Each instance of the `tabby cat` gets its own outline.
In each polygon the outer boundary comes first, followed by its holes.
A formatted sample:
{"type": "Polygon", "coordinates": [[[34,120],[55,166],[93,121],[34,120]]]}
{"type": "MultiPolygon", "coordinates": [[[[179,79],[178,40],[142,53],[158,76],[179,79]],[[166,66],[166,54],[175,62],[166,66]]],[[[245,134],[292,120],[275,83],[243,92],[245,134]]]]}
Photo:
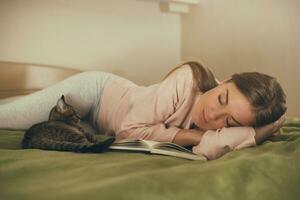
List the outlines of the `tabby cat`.
{"type": "Polygon", "coordinates": [[[54,106],[50,112],[48,121],[42,122],[34,125],[27,130],[24,136],[22,143],[22,148],[26,149],[30,148],[34,148],[48,150],[68,151],[79,152],[104,152],[114,142],[115,138],[108,138],[103,141],[97,141],[95,135],[89,132],[85,131],[83,127],[80,124],[80,117],[72,106],[66,103],[64,96],[63,94],[62,96],[57,102],[56,106],[54,106]]]}

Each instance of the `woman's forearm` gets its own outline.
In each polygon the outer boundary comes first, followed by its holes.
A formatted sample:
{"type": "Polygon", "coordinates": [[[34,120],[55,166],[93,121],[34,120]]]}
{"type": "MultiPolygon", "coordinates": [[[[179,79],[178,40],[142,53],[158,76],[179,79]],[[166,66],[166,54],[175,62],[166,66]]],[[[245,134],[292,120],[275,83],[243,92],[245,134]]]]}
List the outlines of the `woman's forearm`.
{"type": "Polygon", "coordinates": [[[256,144],[258,144],[258,145],[265,141],[265,140],[273,135],[273,132],[271,131],[269,131],[268,127],[264,127],[262,128],[254,128],[254,129],[256,133],[255,138],[256,144]]]}
{"type": "Polygon", "coordinates": [[[279,118],[279,119],[274,122],[261,127],[258,127],[254,128],[255,132],[256,132],[255,139],[257,144],[259,144],[261,143],[269,137],[271,136],[279,130],[283,125],[286,118],[286,116],[284,115],[279,118]]]}
{"type": "Polygon", "coordinates": [[[199,144],[203,134],[204,134],[204,131],[197,130],[193,129],[183,129],[178,132],[172,142],[182,146],[194,146],[199,144]]]}

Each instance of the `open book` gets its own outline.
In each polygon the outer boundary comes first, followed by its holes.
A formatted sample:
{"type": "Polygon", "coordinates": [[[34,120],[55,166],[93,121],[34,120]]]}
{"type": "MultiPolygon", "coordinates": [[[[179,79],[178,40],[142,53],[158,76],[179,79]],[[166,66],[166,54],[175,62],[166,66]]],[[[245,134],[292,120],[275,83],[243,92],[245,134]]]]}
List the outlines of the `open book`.
{"type": "Polygon", "coordinates": [[[207,160],[206,156],[198,155],[187,149],[183,147],[173,143],[167,142],[159,142],[147,140],[133,139],[124,139],[122,140],[116,141],[108,148],[111,150],[118,150],[133,151],[144,152],[154,154],[158,154],[172,156],[188,159],[193,160],[207,160]]]}

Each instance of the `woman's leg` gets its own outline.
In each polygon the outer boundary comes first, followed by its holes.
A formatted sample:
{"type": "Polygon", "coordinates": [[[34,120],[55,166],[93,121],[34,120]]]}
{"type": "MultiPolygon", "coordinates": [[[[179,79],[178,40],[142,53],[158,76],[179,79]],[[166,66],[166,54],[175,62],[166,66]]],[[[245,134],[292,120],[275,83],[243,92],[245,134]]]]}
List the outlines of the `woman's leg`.
{"type": "Polygon", "coordinates": [[[56,105],[57,100],[64,94],[67,103],[71,104],[79,113],[82,118],[88,116],[89,114],[94,124],[99,111],[94,108],[98,108],[101,92],[106,81],[114,75],[109,73],[97,71],[91,72],[83,72],[70,77],[54,85],[6,104],[0,105],[0,129],[27,129],[34,124],[48,120],[49,114],[52,107],[56,105]]]}

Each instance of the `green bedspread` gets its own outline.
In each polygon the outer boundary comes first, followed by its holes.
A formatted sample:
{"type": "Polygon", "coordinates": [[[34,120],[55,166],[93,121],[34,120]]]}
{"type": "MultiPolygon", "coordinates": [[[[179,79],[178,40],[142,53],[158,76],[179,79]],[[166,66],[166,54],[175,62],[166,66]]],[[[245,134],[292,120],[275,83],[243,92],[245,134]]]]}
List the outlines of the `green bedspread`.
{"type": "Polygon", "coordinates": [[[102,154],[86,154],[38,150],[34,149],[28,150],[20,150],[20,143],[23,135],[22,131],[0,131],[0,200],[23,199],[37,200],[58,199],[70,199],[74,200],[81,199],[90,200],[95,199],[99,200],[114,199],[143,200],[152,199],[200,199],[204,200],[215,199],[264,199],[281,200],[300,199],[300,119],[288,119],[283,128],[283,134],[269,139],[259,146],[231,152],[214,161],[193,161],[172,157],[139,153],[117,152],[109,152],[102,154]]]}

